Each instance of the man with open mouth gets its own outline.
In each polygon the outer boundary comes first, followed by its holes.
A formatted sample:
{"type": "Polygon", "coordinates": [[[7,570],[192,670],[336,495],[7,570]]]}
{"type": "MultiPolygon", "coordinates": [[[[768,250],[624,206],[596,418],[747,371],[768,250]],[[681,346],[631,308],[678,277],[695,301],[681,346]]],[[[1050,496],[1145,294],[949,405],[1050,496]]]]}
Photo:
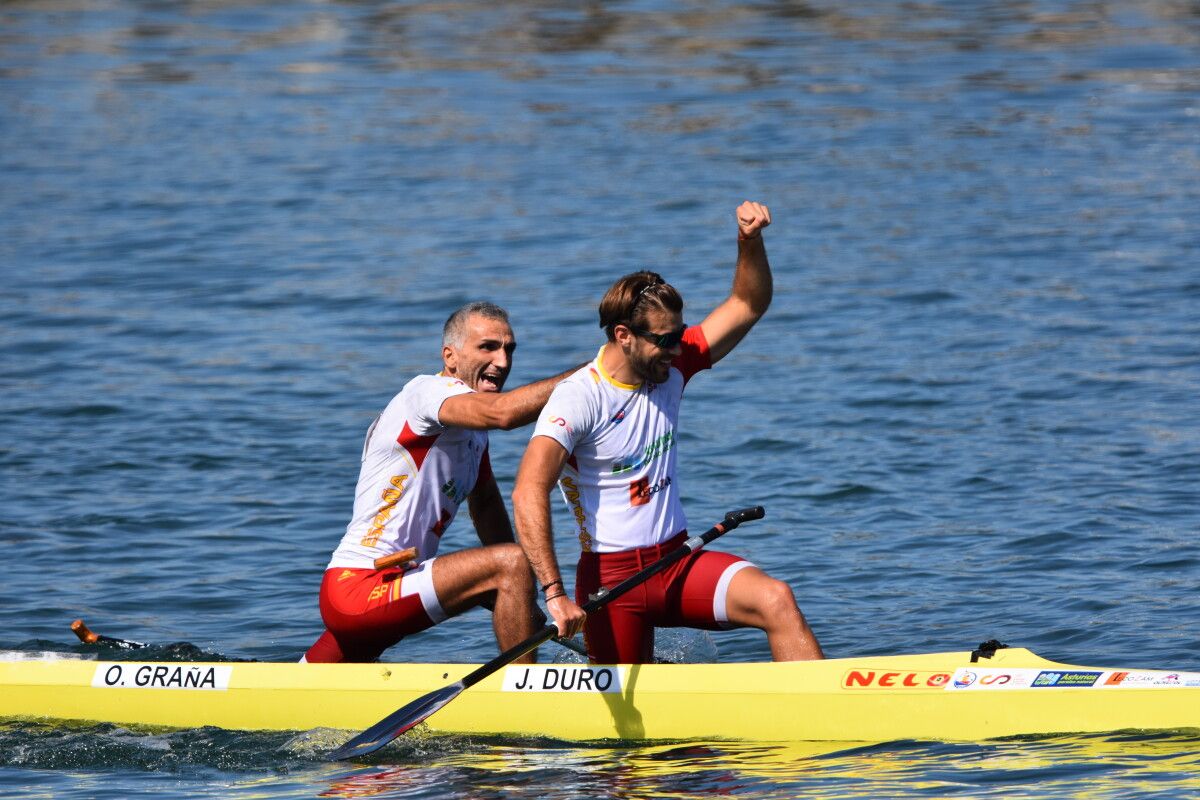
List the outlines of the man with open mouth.
{"type": "MultiPolygon", "coordinates": [[[[479,605],[493,610],[493,628],[501,651],[531,636],[543,622],[528,561],[514,539],[510,518],[490,467],[487,430],[516,428],[534,421],[556,384],[571,371],[503,393],[517,343],[505,311],[492,303],[476,302],[457,309],[443,326],[442,372],[416,376],[396,395],[367,431],[351,521],[323,576],[319,605],[326,629],[301,660],[316,663],[373,661],[399,640],[479,605]],[[436,556],[441,537],[465,499],[482,546],[436,556]]],[[[536,652],[522,658],[532,663],[536,652]]]]}

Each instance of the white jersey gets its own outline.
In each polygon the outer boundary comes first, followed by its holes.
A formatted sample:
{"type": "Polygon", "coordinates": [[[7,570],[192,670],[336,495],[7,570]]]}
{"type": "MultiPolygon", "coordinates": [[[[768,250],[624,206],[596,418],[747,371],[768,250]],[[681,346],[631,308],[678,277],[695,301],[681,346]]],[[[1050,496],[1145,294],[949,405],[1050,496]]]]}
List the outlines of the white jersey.
{"type": "Polygon", "coordinates": [[[584,552],[615,552],[662,543],[687,527],[686,519],[679,499],[676,464],[676,425],[685,382],[696,372],[711,366],[708,345],[699,326],[686,330],[680,356],[673,361],[666,383],[622,384],[606,374],[602,366],[603,346],[595,360],[561,382],[554,390],[537,423],[533,436],[548,436],[561,444],[570,454],[558,485],[575,520],[577,536],[584,552]]]}
{"type": "Polygon", "coordinates": [[[480,478],[491,478],[487,432],[442,425],[437,418],[441,405],[447,398],[473,391],[458,379],[441,375],[420,375],[407,382],[367,431],[352,518],[327,568],[372,568],[376,558],[416,546],[419,562],[433,558],[438,548],[440,537],[480,478]]]}

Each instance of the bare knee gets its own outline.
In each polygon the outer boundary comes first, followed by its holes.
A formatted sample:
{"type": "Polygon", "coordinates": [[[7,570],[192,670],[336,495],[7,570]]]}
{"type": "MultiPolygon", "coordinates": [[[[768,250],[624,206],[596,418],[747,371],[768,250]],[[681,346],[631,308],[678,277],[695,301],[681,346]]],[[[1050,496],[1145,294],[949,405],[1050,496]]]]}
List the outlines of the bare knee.
{"type": "Polygon", "coordinates": [[[521,590],[533,587],[533,575],[527,559],[521,547],[514,543],[492,545],[492,556],[494,561],[497,578],[504,584],[514,589],[521,590]]]}
{"type": "Polygon", "coordinates": [[[759,610],[765,621],[769,624],[774,621],[791,621],[797,617],[802,617],[791,587],[785,582],[775,579],[770,579],[763,588],[761,595],[759,610]]]}

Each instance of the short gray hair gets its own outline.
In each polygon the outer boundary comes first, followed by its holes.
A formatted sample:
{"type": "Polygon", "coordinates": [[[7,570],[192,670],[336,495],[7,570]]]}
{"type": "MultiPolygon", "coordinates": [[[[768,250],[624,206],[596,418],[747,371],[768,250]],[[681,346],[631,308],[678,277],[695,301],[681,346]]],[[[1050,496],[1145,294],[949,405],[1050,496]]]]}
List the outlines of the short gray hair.
{"type": "Polygon", "coordinates": [[[476,314],[488,319],[500,321],[509,324],[508,314],[504,309],[490,302],[484,301],[474,301],[460,307],[451,314],[446,321],[443,328],[443,346],[460,347],[465,339],[466,335],[466,322],[471,315],[476,314]]]}

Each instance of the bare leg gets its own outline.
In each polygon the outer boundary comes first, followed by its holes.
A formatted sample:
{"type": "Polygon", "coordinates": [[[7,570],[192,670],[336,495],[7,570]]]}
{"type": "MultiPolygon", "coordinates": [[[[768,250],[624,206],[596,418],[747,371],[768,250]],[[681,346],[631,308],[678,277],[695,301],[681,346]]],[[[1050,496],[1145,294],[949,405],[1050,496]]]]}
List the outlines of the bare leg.
{"type": "Polygon", "coordinates": [[[747,567],[736,573],[730,582],[727,595],[726,607],[729,620],[735,624],[759,628],[766,632],[774,661],[812,660],[824,658],[823,651],[798,606],[791,589],[786,583],[770,577],[757,568],[747,567]]]}
{"type": "MultiPolygon", "coordinates": [[[[493,625],[499,649],[503,651],[532,636],[540,626],[543,616],[536,604],[534,579],[527,560],[519,544],[505,543],[470,549],[438,556],[432,566],[433,585],[443,609],[452,617],[480,604],[493,609],[493,625]]],[[[521,663],[533,663],[536,659],[536,650],[516,660],[521,663]]]]}

